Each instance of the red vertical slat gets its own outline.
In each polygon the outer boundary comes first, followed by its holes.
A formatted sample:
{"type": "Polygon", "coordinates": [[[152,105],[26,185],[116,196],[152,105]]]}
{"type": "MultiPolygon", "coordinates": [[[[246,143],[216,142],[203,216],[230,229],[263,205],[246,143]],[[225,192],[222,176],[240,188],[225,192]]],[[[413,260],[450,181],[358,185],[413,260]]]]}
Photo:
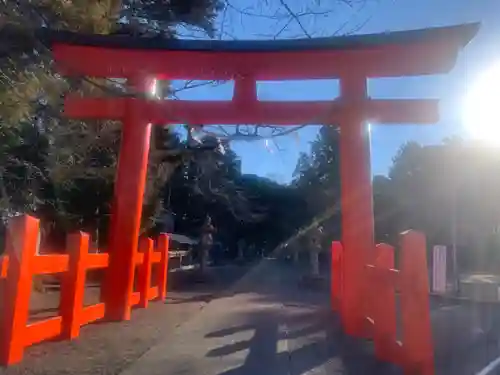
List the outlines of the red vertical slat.
{"type": "Polygon", "coordinates": [[[374,325],[373,329],[374,335],[375,353],[378,359],[389,361],[393,361],[395,353],[391,353],[396,343],[396,311],[395,286],[391,279],[384,277],[385,271],[391,271],[394,267],[394,248],[387,244],[380,244],[376,246],[375,253],[376,258],[374,263],[375,271],[379,270],[383,272],[374,272],[370,282],[372,289],[372,302],[374,325]]]}
{"type": "Polygon", "coordinates": [[[0,256],[0,279],[6,278],[7,276],[9,264],[9,257],[6,255],[2,256],[0,256]]]}
{"type": "Polygon", "coordinates": [[[404,362],[404,374],[435,375],[434,365],[432,335],[429,304],[429,291],[426,252],[426,240],[424,235],[415,231],[407,231],[401,235],[401,292],[401,303],[404,362]]]}
{"type": "Polygon", "coordinates": [[[331,258],[331,298],[332,308],[335,310],[339,310],[342,297],[342,243],[339,241],[333,241],[331,251],[332,251],[331,258]]]}
{"type": "Polygon", "coordinates": [[[62,287],[61,304],[61,312],[63,319],[62,337],[68,339],[73,339],[79,336],[81,324],[81,317],[83,306],[86,272],[86,266],[88,254],[89,240],[88,234],[82,233],[77,233],[68,236],[67,246],[70,256],[69,267],[69,271],[64,275],[62,287]]]}
{"type": "Polygon", "coordinates": [[[151,261],[153,248],[153,240],[149,238],[144,237],[140,239],[139,248],[145,259],[139,269],[139,285],[140,299],[139,306],[143,308],[147,308],[149,301],[149,293],[151,282],[152,265],[151,261]]]}
{"type": "Polygon", "coordinates": [[[0,319],[0,364],[7,365],[19,362],[22,358],[26,341],[25,337],[33,275],[33,264],[36,260],[36,252],[39,228],[39,221],[33,217],[27,215],[14,218],[10,222],[7,235],[7,254],[9,258],[9,271],[5,284],[4,307],[0,319]]]}
{"type": "Polygon", "coordinates": [[[159,265],[157,274],[158,280],[157,280],[159,291],[159,296],[160,300],[165,301],[167,293],[168,287],[168,273],[169,251],[169,238],[167,234],[161,234],[158,240],[158,250],[161,254],[161,260],[159,265]]]}

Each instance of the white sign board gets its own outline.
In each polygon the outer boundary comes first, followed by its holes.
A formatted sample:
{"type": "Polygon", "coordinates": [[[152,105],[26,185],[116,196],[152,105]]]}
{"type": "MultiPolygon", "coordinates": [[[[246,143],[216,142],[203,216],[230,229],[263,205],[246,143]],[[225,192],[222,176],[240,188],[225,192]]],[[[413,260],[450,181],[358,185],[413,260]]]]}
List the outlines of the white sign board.
{"type": "Polygon", "coordinates": [[[447,251],[446,246],[436,245],[433,249],[433,263],[432,286],[432,291],[435,293],[445,293],[447,281],[446,274],[447,264],[446,266],[447,255],[447,251]]]}

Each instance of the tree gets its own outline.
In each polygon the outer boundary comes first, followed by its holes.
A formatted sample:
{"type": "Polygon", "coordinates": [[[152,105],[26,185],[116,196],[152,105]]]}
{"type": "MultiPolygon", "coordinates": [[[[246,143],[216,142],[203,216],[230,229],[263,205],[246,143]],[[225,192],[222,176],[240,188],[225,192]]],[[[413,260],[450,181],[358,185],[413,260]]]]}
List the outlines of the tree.
{"type": "MultiPolygon", "coordinates": [[[[90,79],[86,77],[68,80],[62,78],[54,72],[50,53],[33,31],[41,27],[102,34],[123,33],[150,37],[159,35],[175,37],[181,26],[192,26],[212,36],[215,30],[214,21],[219,11],[223,13],[221,28],[224,28],[226,12],[240,10],[229,2],[216,0],[155,0],[151,1],[131,0],[91,0],[87,1],[35,0],[35,1],[0,2],[0,69],[3,73],[0,84],[0,126],[16,128],[21,121],[31,125],[48,146],[36,176],[30,176],[31,190],[50,192],[42,197],[36,196],[36,205],[21,202],[29,202],[33,197],[30,190],[21,190],[24,198],[13,201],[7,196],[3,197],[9,211],[34,212],[43,218],[51,233],[83,228],[103,239],[108,221],[116,160],[120,139],[120,125],[107,121],[92,123],[66,120],[60,116],[62,94],[69,90],[90,94],[102,95],[110,91],[124,93],[128,90],[115,81],[90,79]]],[[[202,166],[211,172],[211,179],[200,178],[193,190],[207,194],[210,198],[202,198],[203,207],[225,207],[222,216],[243,218],[243,222],[259,221],[261,213],[253,214],[236,183],[209,166],[203,159],[190,162],[185,161],[196,157],[168,130],[157,128],[155,133],[169,144],[166,150],[154,142],[150,155],[142,228],[147,233],[155,224],[155,219],[162,208],[163,187],[169,178],[177,173],[181,176],[187,169],[202,166]],[[221,189],[209,181],[218,181],[230,184],[221,189]]],[[[289,134],[305,125],[284,130],[264,124],[254,126],[236,125],[234,134],[227,136],[224,129],[217,137],[229,139],[260,139],[289,134]]],[[[301,23],[304,17],[323,15],[335,10],[323,8],[321,13],[296,11],[283,0],[277,4],[280,10],[272,15],[279,22],[286,20],[285,30],[290,23],[298,24],[306,36],[310,36],[301,23]]],[[[26,173],[15,177],[27,181],[26,173]]],[[[185,178],[177,177],[178,183],[186,183],[185,178]]]]}
{"type": "MultiPolygon", "coordinates": [[[[41,1],[0,2],[0,40],[2,44],[0,59],[0,125],[5,136],[19,138],[7,144],[24,144],[27,140],[26,133],[43,140],[45,149],[37,155],[36,174],[27,154],[17,153],[16,158],[1,165],[9,171],[1,177],[5,186],[19,186],[19,181],[25,181],[25,186],[12,199],[9,190],[2,190],[2,209],[6,212],[28,212],[41,216],[47,231],[53,234],[78,228],[87,230],[95,235],[106,230],[110,212],[110,206],[120,138],[120,125],[109,121],[91,122],[70,121],[61,117],[62,95],[69,89],[87,94],[102,95],[110,89],[124,91],[116,81],[96,80],[85,78],[66,80],[55,73],[50,53],[34,31],[43,27],[101,34],[124,33],[144,35],[161,34],[175,37],[175,26],[180,24],[198,27],[208,32],[213,32],[213,22],[222,2],[215,0],[171,1],[162,0],[150,1],[91,0],[66,2],[61,0],[41,1]],[[22,122],[24,132],[16,131],[22,122]],[[24,167],[13,168],[13,164],[24,167]]],[[[161,205],[161,196],[166,180],[182,162],[183,155],[173,157],[155,142],[150,154],[143,220],[143,231],[147,231],[152,225],[161,205]]],[[[167,130],[163,136],[170,143],[178,143],[174,134],[167,130]]]]}
{"type": "Polygon", "coordinates": [[[316,221],[316,224],[309,228],[307,235],[307,245],[311,268],[310,273],[317,276],[320,253],[319,249],[329,248],[331,240],[340,235],[340,211],[339,207],[340,195],[340,167],[339,130],[335,126],[326,125],[321,127],[317,138],[312,144],[310,155],[304,154],[300,156],[296,170],[294,184],[307,203],[307,207],[303,224],[308,224],[316,221]],[[336,207],[335,212],[328,215],[321,223],[315,220],[333,207],[336,207]]]}
{"type": "Polygon", "coordinates": [[[219,12],[223,10],[225,4],[220,0],[166,0],[146,1],[122,0],[121,7],[115,6],[121,16],[128,20],[136,29],[142,33],[149,34],[162,34],[168,36],[175,36],[174,26],[183,25],[194,26],[203,30],[208,36],[213,37],[215,32],[214,22],[219,12]]]}
{"type": "Polygon", "coordinates": [[[392,182],[387,176],[377,175],[373,179],[373,193],[374,215],[375,237],[377,243],[395,243],[397,234],[399,233],[399,225],[400,207],[394,199],[394,193],[392,190],[392,182]]]}
{"type": "Polygon", "coordinates": [[[252,175],[242,177],[240,184],[251,205],[260,216],[261,220],[255,220],[246,224],[242,227],[240,236],[246,238],[247,245],[257,248],[263,248],[265,252],[269,252],[277,246],[285,239],[293,234],[296,229],[301,225],[303,218],[303,214],[306,208],[304,202],[296,189],[290,186],[281,185],[269,179],[252,175]]]}
{"type": "Polygon", "coordinates": [[[164,200],[176,217],[176,231],[197,236],[206,213],[209,212],[217,229],[216,240],[225,243],[230,249],[231,256],[236,256],[237,242],[244,237],[247,246],[257,250],[263,247],[271,247],[279,241],[300,213],[300,208],[297,204],[297,196],[294,190],[276,183],[268,179],[252,175],[242,175],[239,169],[239,161],[231,150],[227,149],[224,154],[216,153],[202,154],[180,168],[175,172],[166,191],[168,198],[164,200]],[[290,215],[290,207],[297,207],[293,215],[290,215]]]}
{"type": "Polygon", "coordinates": [[[462,267],[470,268],[488,269],[495,258],[496,233],[500,220],[500,210],[499,197],[500,178],[494,171],[500,163],[500,156],[497,151],[475,142],[455,139],[443,141],[441,145],[423,146],[413,142],[403,145],[395,157],[387,178],[378,176],[374,180],[374,200],[376,232],[379,240],[394,242],[398,233],[409,228],[424,231],[430,244],[454,244],[459,247],[458,260],[462,267]]]}

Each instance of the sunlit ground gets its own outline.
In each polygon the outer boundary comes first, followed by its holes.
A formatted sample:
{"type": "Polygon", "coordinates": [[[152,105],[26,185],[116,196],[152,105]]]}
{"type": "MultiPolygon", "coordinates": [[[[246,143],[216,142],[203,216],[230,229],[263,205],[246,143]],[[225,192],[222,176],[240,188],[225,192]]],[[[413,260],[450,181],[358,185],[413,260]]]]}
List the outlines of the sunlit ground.
{"type": "Polygon", "coordinates": [[[483,141],[489,144],[500,146],[500,61],[484,71],[473,82],[465,97],[463,117],[464,125],[468,134],[475,139],[483,141]]]}

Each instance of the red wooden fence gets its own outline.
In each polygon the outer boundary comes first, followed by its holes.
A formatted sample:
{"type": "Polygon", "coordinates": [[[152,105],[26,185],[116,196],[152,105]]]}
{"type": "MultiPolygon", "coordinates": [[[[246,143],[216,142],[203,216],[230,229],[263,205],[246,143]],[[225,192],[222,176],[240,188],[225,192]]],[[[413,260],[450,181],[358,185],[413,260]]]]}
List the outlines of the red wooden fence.
{"type": "MultiPolygon", "coordinates": [[[[373,264],[366,265],[367,273],[366,309],[365,314],[367,325],[367,336],[373,339],[375,347],[375,354],[379,360],[395,363],[401,366],[407,375],[434,375],[434,366],[432,332],[429,305],[429,293],[425,235],[418,232],[410,231],[400,234],[400,268],[395,270],[394,261],[394,248],[386,244],[379,244],[374,248],[373,264]],[[400,314],[402,325],[402,341],[397,340],[397,324],[396,295],[400,300],[400,314]]],[[[341,317],[350,312],[342,310],[342,293],[350,286],[343,283],[343,275],[342,259],[343,245],[339,242],[333,242],[332,247],[332,283],[331,288],[332,306],[340,312],[341,317]]]]}
{"type": "MultiPolygon", "coordinates": [[[[89,236],[84,233],[69,234],[67,242],[67,254],[36,255],[39,221],[31,216],[22,216],[13,219],[9,225],[6,255],[0,257],[0,285],[2,292],[3,305],[0,315],[0,365],[9,365],[21,361],[25,348],[33,344],[54,338],[73,339],[79,337],[80,327],[104,317],[106,306],[103,302],[89,306],[83,306],[86,272],[90,270],[108,268],[110,254],[105,253],[97,254],[89,253],[89,236]],[[28,324],[29,307],[33,276],[46,274],[62,274],[61,291],[61,299],[58,316],[28,324]]],[[[161,235],[155,250],[151,238],[140,239],[140,251],[136,256],[136,264],[138,268],[138,291],[127,297],[131,307],[137,304],[141,307],[147,307],[149,301],[156,298],[165,299],[167,290],[168,250],[169,243],[167,235],[161,235]],[[153,283],[151,278],[153,265],[157,266],[156,279],[153,283]]]]}

